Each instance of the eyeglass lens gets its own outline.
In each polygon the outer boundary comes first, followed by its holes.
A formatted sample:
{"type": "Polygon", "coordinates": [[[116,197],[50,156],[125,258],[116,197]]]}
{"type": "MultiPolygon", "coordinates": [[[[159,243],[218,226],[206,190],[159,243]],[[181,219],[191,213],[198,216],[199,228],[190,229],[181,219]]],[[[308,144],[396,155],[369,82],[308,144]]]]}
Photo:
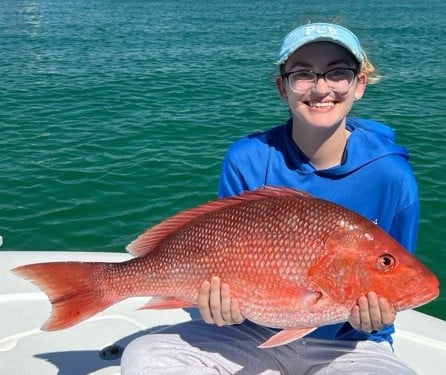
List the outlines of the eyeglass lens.
{"type": "Polygon", "coordinates": [[[331,90],[338,92],[345,92],[349,90],[354,79],[356,73],[355,69],[339,68],[330,70],[324,73],[319,74],[311,71],[302,70],[302,71],[291,72],[287,75],[289,83],[292,89],[297,92],[305,92],[313,88],[319,78],[324,78],[327,85],[331,90]]]}

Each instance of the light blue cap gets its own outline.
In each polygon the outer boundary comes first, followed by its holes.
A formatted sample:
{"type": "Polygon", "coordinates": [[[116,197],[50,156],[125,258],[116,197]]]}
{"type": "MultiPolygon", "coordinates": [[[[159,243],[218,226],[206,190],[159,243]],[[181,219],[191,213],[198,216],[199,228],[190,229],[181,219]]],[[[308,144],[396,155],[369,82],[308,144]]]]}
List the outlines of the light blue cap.
{"type": "Polygon", "coordinates": [[[351,31],[339,25],[327,23],[311,23],[299,27],[290,32],[284,39],[279,55],[278,65],[285,63],[288,58],[299,48],[308,43],[320,41],[326,41],[338,44],[350,51],[360,64],[361,65],[364,58],[359,40],[351,31]]]}

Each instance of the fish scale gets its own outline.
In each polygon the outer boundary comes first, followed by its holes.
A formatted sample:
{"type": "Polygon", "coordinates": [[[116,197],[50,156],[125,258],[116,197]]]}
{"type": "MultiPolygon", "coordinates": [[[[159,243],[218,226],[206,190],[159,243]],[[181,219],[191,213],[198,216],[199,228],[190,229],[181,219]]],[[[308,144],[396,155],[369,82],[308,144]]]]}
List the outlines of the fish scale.
{"type": "Polygon", "coordinates": [[[292,189],[267,187],[241,196],[218,200],[181,212],[153,227],[141,235],[126,248],[137,257],[122,263],[47,263],[21,266],[14,270],[18,275],[31,279],[48,294],[53,310],[43,329],[51,330],[66,328],[92,315],[125,298],[145,295],[155,297],[143,308],[158,309],[196,306],[199,289],[203,281],[217,275],[230,285],[231,296],[238,299],[242,314],[248,319],[263,325],[284,329],[260,346],[269,347],[281,345],[304,336],[317,327],[347,320],[351,309],[362,295],[372,291],[387,299],[396,312],[428,302],[438,295],[438,280],[429,270],[377,226],[364,218],[342,207],[292,189]]]}

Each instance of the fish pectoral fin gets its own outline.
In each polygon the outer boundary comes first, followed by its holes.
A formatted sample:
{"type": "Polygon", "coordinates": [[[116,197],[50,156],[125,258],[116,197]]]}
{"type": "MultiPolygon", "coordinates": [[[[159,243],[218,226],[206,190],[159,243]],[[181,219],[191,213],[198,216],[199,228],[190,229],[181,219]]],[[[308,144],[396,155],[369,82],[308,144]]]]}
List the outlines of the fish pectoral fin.
{"type": "Polygon", "coordinates": [[[280,279],[274,285],[270,285],[267,291],[264,294],[273,300],[278,299],[278,303],[282,305],[287,304],[296,308],[306,309],[307,308],[313,308],[324,296],[323,292],[316,290],[312,290],[304,286],[297,285],[280,279]]]}
{"type": "Polygon", "coordinates": [[[178,299],[174,297],[165,297],[159,296],[161,297],[154,297],[147,303],[137,310],[148,309],[165,309],[186,308],[193,307],[192,304],[186,301],[178,299]]]}
{"type": "Polygon", "coordinates": [[[270,348],[278,346],[287,344],[298,339],[303,337],[316,329],[318,327],[307,327],[305,328],[289,329],[285,329],[281,331],[274,335],[262,344],[257,347],[261,348],[270,348]]]}

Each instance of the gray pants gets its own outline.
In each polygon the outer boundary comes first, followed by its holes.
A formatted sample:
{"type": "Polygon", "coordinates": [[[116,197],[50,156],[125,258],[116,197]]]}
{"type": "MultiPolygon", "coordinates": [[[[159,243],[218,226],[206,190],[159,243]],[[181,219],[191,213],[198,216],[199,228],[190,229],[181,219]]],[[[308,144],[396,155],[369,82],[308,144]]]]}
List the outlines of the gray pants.
{"type": "Polygon", "coordinates": [[[218,327],[197,320],[169,327],[158,332],[140,337],[129,344],[124,353],[121,363],[121,375],[161,374],[196,375],[234,374],[239,375],[324,375],[332,374],[378,375],[412,375],[417,374],[397,359],[388,342],[378,343],[370,341],[339,341],[304,338],[285,345],[269,349],[260,349],[256,347],[276,332],[273,330],[247,322],[241,325],[218,327]]]}

